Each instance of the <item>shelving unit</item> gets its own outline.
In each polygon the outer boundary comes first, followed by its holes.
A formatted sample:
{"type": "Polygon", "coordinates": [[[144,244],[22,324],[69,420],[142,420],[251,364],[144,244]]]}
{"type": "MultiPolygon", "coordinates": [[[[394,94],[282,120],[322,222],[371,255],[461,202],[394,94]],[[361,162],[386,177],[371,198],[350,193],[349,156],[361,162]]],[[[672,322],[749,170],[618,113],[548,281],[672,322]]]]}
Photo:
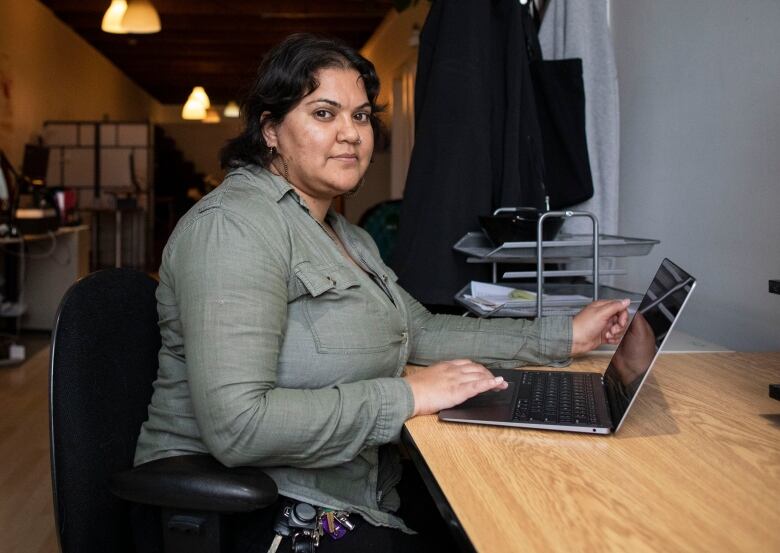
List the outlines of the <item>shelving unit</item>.
{"type": "Polygon", "coordinates": [[[478,303],[469,298],[471,290],[470,283],[458,292],[454,300],[479,317],[526,317],[575,313],[585,305],[585,301],[545,299],[545,295],[576,295],[587,296],[593,300],[601,298],[607,299],[630,298],[634,303],[641,300],[641,295],[609,286],[600,285],[598,279],[602,276],[626,274],[625,270],[600,268],[599,261],[601,257],[630,257],[647,255],[659,240],[599,234],[597,217],[591,213],[571,211],[553,211],[542,214],[537,225],[537,236],[542,236],[542,228],[545,221],[554,217],[586,217],[592,220],[593,231],[591,235],[559,234],[557,240],[517,242],[508,242],[495,247],[482,232],[469,232],[453,246],[455,250],[468,256],[466,263],[488,263],[493,265],[492,283],[498,283],[498,264],[536,264],[536,271],[512,271],[503,273],[502,278],[537,278],[536,286],[521,285],[513,287],[536,292],[536,300],[512,301],[491,311],[480,308],[478,303]],[[579,258],[592,260],[592,269],[544,270],[544,263],[562,263],[579,258]],[[560,278],[574,276],[592,277],[592,284],[545,284],[545,278],[560,278]]]}
{"type": "Polygon", "coordinates": [[[25,357],[24,347],[18,344],[21,328],[21,318],[27,311],[27,306],[24,300],[18,267],[19,260],[24,265],[24,243],[18,239],[0,238],[0,251],[2,251],[2,288],[0,310],[1,327],[0,332],[0,366],[12,365],[24,361],[25,357]]]}
{"type": "Polygon", "coordinates": [[[77,208],[82,218],[92,229],[92,251],[90,265],[93,270],[114,266],[124,266],[142,270],[150,266],[154,220],[153,151],[153,135],[151,125],[145,121],[45,121],[43,132],[44,141],[50,150],[46,182],[48,186],[61,186],[74,189],[77,193],[77,208]]]}

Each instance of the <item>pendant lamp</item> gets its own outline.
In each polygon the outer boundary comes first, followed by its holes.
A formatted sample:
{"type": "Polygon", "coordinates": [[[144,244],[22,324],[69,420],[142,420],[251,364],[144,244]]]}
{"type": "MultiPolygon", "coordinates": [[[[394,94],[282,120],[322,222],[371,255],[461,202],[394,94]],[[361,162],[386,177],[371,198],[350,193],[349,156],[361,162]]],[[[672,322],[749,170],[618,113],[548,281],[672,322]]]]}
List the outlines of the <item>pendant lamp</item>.
{"type": "Polygon", "coordinates": [[[149,0],[128,0],[127,5],[127,9],[121,21],[122,26],[128,33],[141,34],[147,34],[156,33],[161,30],[161,25],[159,15],[149,0]]]}
{"type": "Polygon", "coordinates": [[[189,98],[183,107],[182,112],[182,118],[186,120],[203,120],[206,116],[206,110],[201,103],[196,100],[189,98]]]}
{"type": "Polygon", "coordinates": [[[218,112],[215,108],[208,108],[205,117],[202,121],[204,123],[211,124],[220,123],[221,119],[218,112]]]}
{"type": "Polygon", "coordinates": [[[225,107],[223,113],[224,117],[229,118],[238,118],[240,115],[240,110],[238,105],[235,101],[231,100],[225,107]]]}
{"type": "Polygon", "coordinates": [[[210,101],[203,87],[201,86],[195,86],[182,109],[182,118],[188,120],[201,120],[205,119],[207,115],[207,111],[210,107],[210,101]]]}
{"type": "Polygon", "coordinates": [[[204,88],[201,86],[195,86],[191,92],[190,97],[196,100],[201,103],[204,107],[206,109],[210,108],[211,106],[209,98],[206,93],[204,88]]]}
{"type": "Polygon", "coordinates": [[[122,25],[122,19],[127,9],[127,5],[126,0],[112,0],[111,4],[104,14],[101,25],[101,29],[105,32],[115,34],[126,34],[127,32],[122,25]]]}

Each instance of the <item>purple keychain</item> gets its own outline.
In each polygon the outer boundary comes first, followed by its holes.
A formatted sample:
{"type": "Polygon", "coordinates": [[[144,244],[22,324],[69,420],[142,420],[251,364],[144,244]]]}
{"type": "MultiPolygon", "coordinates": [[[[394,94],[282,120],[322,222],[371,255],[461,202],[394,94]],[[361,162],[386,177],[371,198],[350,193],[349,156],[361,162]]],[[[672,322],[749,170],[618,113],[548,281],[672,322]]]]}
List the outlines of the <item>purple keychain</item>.
{"type": "Polygon", "coordinates": [[[320,520],[322,530],[335,540],[339,539],[345,536],[349,530],[353,530],[354,526],[348,519],[348,515],[344,513],[332,511],[327,511],[322,514],[320,520]]]}

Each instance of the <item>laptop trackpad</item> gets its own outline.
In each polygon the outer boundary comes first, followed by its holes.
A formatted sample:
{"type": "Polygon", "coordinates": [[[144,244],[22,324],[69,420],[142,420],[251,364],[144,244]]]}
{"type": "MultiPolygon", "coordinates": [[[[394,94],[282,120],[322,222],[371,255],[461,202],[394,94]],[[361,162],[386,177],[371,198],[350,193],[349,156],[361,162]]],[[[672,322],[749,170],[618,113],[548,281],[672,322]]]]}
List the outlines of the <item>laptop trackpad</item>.
{"type": "Polygon", "coordinates": [[[524,398],[530,398],[531,393],[531,389],[530,385],[509,381],[507,389],[496,392],[494,391],[488,391],[480,394],[466,401],[457,407],[461,409],[467,408],[484,407],[514,406],[519,399],[524,398]]]}
{"type": "Polygon", "coordinates": [[[508,389],[497,392],[489,391],[478,395],[453,408],[441,411],[439,415],[440,420],[461,421],[471,421],[476,422],[480,421],[503,422],[511,421],[514,412],[517,399],[523,397],[530,397],[530,385],[509,381],[508,389]]]}

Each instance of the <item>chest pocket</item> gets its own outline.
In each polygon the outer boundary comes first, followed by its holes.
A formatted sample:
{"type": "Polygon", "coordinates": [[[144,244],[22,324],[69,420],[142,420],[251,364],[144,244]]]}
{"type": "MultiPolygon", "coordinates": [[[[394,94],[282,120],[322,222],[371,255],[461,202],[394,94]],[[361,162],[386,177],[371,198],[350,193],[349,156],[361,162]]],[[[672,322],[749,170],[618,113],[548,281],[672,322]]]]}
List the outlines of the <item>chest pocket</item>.
{"type": "Polygon", "coordinates": [[[319,353],[371,353],[385,351],[401,343],[402,337],[398,329],[398,316],[390,312],[370,291],[365,289],[366,284],[349,267],[337,265],[326,267],[316,267],[306,262],[294,268],[298,300],[303,303],[302,307],[319,353]]]}

